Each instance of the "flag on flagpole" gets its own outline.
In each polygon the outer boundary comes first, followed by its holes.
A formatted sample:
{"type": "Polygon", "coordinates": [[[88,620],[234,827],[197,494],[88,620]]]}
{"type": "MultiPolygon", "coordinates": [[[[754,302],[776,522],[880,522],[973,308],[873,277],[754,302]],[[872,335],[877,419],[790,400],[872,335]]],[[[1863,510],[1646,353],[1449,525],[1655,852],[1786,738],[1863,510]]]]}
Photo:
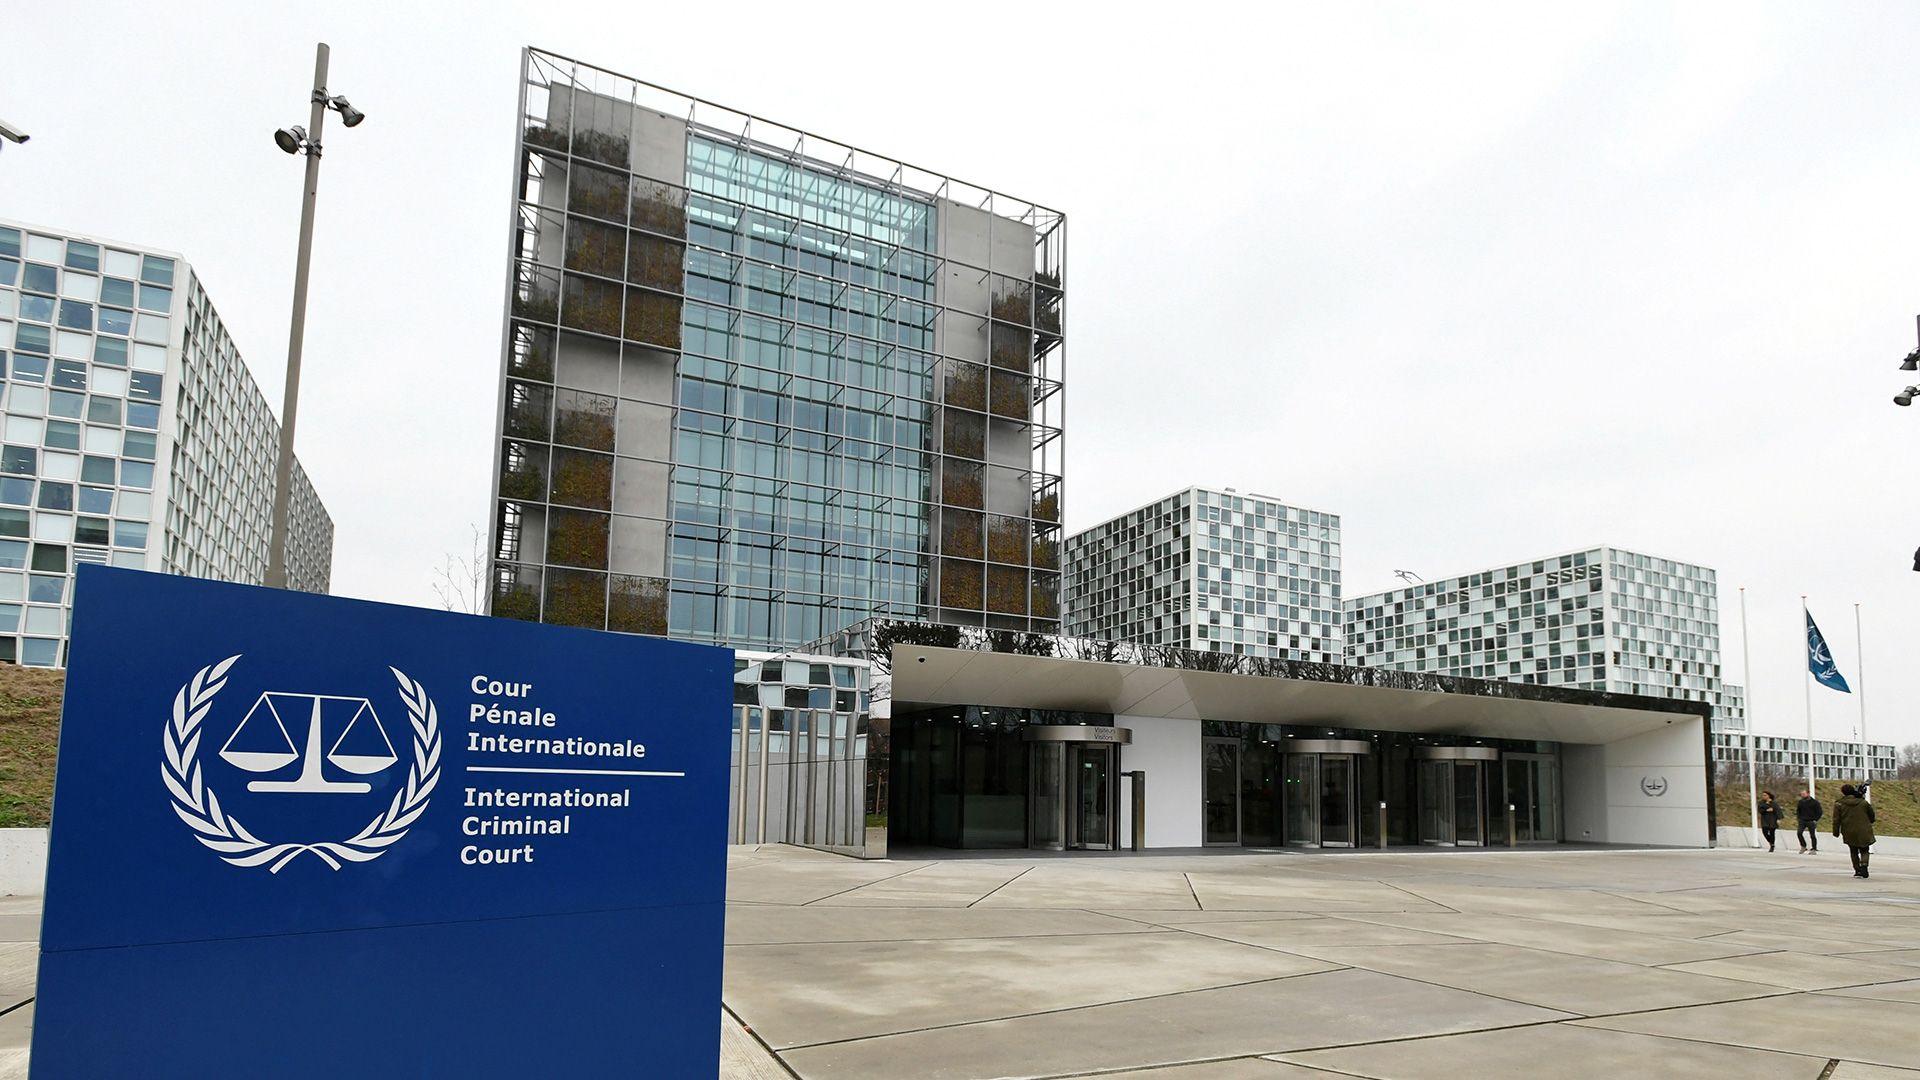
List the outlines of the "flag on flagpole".
{"type": "Polygon", "coordinates": [[[1851,693],[1850,689],[1832,657],[1828,645],[1808,609],[1806,614],[1806,633],[1809,668],[1815,680],[1828,687],[1844,693],[1851,693]]]}

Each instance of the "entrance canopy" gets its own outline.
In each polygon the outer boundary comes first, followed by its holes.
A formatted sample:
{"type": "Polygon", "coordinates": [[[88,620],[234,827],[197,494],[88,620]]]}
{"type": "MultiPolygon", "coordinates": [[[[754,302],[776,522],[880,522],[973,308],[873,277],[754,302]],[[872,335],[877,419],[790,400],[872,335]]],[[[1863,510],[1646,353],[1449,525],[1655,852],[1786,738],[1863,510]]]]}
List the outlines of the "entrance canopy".
{"type": "Polygon", "coordinates": [[[1330,665],[1268,662],[1302,670],[1271,674],[1213,671],[894,642],[891,649],[892,697],[897,709],[917,705],[974,705],[1087,711],[1129,716],[1256,723],[1323,723],[1330,727],[1590,744],[1609,743],[1709,713],[1708,705],[1658,698],[1330,665]]]}

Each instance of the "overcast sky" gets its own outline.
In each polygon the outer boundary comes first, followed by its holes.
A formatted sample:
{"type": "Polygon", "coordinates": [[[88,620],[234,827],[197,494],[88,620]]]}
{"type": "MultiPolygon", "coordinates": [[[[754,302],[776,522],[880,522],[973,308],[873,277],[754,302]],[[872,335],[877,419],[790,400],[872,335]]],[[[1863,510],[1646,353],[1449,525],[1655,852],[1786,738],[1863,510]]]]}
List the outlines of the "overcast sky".
{"type": "MultiPolygon", "coordinates": [[[[0,215],[180,251],[194,264],[270,401],[280,401],[301,166],[272,147],[272,129],[305,120],[314,41],[332,44],[332,86],[370,114],[359,129],[327,129],[298,448],[336,522],[336,593],[431,605],[434,567],[486,521],[520,46],[531,43],[1065,210],[1070,220],[1067,526],[1076,530],[1191,483],[1235,486],[1343,515],[1347,595],[1387,588],[1401,567],[1435,578],[1606,542],[1719,570],[1726,678],[1741,680],[1740,585],[1749,591],[1755,716],[1761,731],[1804,730],[1800,594],[1810,600],[1850,681],[1860,676],[1852,605],[1863,606],[1869,731],[1877,741],[1920,742],[1920,577],[1910,566],[1920,535],[1920,411],[1894,408],[1899,358],[1914,347],[1920,204],[1920,7],[1908,5],[1290,5],[1055,11],[1052,5],[484,4],[6,4],[0,115],[34,136],[0,155],[0,215]]],[[[1818,735],[1851,738],[1858,699],[1814,687],[1818,735]]]]}

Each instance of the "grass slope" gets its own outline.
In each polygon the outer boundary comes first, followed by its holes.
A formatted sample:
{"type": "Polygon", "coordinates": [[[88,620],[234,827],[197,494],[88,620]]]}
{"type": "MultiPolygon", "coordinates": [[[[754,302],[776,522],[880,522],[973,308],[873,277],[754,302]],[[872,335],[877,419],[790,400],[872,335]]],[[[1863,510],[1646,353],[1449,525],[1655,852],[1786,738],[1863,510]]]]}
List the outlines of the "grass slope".
{"type": "MultiPolygon", "coordinates": [[[[1920,780],[1876,780],[1870,786],[1877,819],[1876,834],[1886,836],[1920,837],[1920,780]]],[[[1748,789],[1743,776],[1736,785],[1717,785],[1717,821],[1723,825],[1747,827],[1751,820],[1748,789]]],[[[1794,826],[1793,807],[1804,787],[1804,778],[1788,779],[1761,777],[1759,786],[1762,791],[1772,791],[1782,808],[1782,830],[1790,842],[1794,826]]],[[[1840,797],[1841,780],[1819,780],[1815,792],[1826,812],[1820,824],[1823,838],[1830,836],[1832,807],[1840,797]]]]}
{"type": "Polygon", "coordinates": [[[0,827],[43,827],[48,824],[65,672],[20,667],[0,662],[0,827]]]}

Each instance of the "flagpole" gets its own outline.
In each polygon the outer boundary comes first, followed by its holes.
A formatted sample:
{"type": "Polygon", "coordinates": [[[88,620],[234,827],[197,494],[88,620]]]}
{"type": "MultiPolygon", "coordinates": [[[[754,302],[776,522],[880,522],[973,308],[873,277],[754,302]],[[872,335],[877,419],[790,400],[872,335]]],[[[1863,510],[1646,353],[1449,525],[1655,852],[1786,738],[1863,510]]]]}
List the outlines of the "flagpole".
{"type": "MultiPolygon", "coordinates": [[[[1862,768],[1861,778],[1863,782],[1871,781],[1870,747],[1868,741],[1864,695],[1864,646],[1861,634],[1861,619],[1860,604],[1856,602],[1854,606],[1856,618],[1856,646],[1858,651],[1856,693],[1859,712],[1859,733],[1862,768]]],[[[1871,802],[1871,784],[1867,783],[1865,797],[1871,802]]]]}
{"type": "Polygon", "coordinates": [[[1759,847],[1762,841],[1759,823],[1757,799],[1757,769],[1754,730],[1753,709],[1754,696],[1751,682],[1746,599],[1744,585],[1739,589],[1743,650],[1743,706],[1747,751],[1747,765],[1752,833],[1755,847],[1759,847]]]}
{"type": "MultiPolygon", "coordinates": [[[[1808,658],[1803,664],[1803,689],[1805,701],[1806,742],[1807,752],[1807,791],[1817,799],[1817,790],[1815,782],[1815,750],[1811,712],[1811,646],[1808,645],[1808,658]]],[[[1806,627],[1810,621],[1810,613],[1807,608],[1807,595],[1803,594],[1803,618],[1802,635],[1806,638],[1806,627]]]]}

